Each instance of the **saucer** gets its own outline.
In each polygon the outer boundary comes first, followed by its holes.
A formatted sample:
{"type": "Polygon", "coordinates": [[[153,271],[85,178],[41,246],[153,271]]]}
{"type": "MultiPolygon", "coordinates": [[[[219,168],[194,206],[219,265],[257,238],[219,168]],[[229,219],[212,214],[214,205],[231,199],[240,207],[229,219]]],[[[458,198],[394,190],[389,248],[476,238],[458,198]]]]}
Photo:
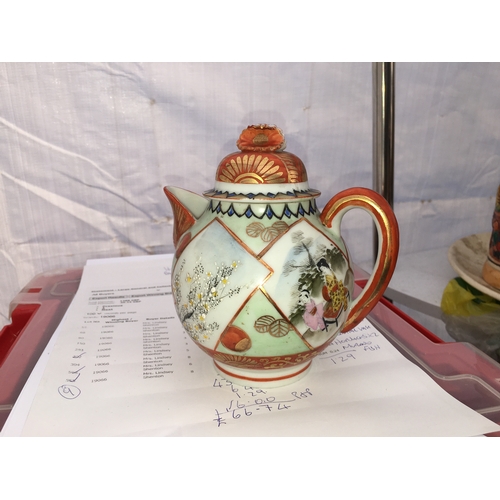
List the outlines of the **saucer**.
{"type": "Polygon", "coordinates": [[[482,277],[482,269],[487,257],[491,232],[470,235],[455,242],[448,250],[448,259],[451,265],[461,278],[463,278],[467,283],[485,294],[500,301],[500,290],[494,288],[484,281],[482,277]]]}

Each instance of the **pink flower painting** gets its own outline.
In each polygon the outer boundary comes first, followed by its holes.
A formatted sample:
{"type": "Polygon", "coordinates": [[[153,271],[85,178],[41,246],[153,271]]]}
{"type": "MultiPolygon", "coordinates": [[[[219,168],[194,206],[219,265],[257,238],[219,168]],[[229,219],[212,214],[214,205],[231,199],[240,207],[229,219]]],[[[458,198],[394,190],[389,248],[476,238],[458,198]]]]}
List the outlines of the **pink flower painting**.
{"type": "Polygon", "coordinates": [[[325,324],[323,318],[323,305],[321,304],[317,305],[313,299],[310,299],[305,305],[305,310],[303,316],[304,321],[309,328],[313,331],[321,330],[325,329],[325,324]]]}

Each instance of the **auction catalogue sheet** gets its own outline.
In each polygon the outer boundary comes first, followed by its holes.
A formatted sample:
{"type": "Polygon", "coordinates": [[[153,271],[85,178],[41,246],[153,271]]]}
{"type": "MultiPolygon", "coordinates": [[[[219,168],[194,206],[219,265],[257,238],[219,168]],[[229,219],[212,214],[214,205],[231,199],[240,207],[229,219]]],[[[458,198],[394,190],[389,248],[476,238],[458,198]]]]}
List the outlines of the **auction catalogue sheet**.
{"type": "Polygon", "coordinates": [[[341,334],[313,361],[311,371],[300,381],[281,388],[261,389],[231,383],[216,371],[212,360],[198,348],[184,331],[176,315],[171,293],[170,279],[172,255],[92,260],[86,264],[78,292],[29,380],[2,431],[3,436],[362,436],[460,436],[479,435],[500,430],[499,426],[459,402],[443,390],[419,368],[402,356],[367,319],[350,332],[341,334]]]}

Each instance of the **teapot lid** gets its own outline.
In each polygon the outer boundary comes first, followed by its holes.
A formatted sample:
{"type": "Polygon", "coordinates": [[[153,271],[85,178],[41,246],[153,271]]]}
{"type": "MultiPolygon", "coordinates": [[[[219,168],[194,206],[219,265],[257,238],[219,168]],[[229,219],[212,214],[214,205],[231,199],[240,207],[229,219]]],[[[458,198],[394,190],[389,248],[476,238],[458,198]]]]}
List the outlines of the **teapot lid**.
{"type": "Polygon", "coordinates": [[[264,124],[249,126],[243,130],[236,144],[240,151],[229,154],[220,163],[216,173],[215,188],[204,193],[207,198],[225,199],[229,197],[233,200],[244,199],[248,201],[260,201],[264,200],[285,201],[295,198],[311,198],[319,196],[321,192],[309,188],[306,169],[302,161],[295,155],[284,151],[286,144],[284,134],[278,127],[264,124]]]}

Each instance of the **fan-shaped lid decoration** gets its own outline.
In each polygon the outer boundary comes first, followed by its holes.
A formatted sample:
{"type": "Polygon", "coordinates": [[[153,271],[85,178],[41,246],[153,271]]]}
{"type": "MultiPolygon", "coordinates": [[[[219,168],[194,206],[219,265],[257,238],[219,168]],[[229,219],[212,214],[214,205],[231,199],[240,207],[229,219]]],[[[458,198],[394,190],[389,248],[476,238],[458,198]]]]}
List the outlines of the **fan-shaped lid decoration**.
{"type": "Polygon", "coordinates": [[[304,165],[300,158],[293,154],[285,151],[286,143],[283,132],[277,127],[273,125],[260,124],[249,126],[243,130],[236,144],[240,151],[229,154],[220,162],[216,174],[216,182],[215,189],[204,193],[206,197],[217,198],[241,195],[256,195],[259,199],[266,198],[281,199],[313,197],[320,196],[318,191],[309,189],[307,179],[307,173],[304,165]]]}

